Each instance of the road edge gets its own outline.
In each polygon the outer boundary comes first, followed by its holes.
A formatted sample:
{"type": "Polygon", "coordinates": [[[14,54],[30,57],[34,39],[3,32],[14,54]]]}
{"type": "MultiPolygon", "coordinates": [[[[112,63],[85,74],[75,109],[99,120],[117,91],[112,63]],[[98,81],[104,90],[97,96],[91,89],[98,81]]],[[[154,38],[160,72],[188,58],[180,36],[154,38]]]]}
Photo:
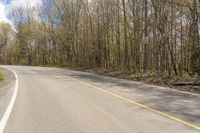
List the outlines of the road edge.
{"type": "MultiPolygon", "coordinates": [[[[68,69],[62,68],[58,68],[56,69],[66,70],[64,71],[69,70],[67,71],[81,72],[87,74],[89,74],[103,77],[108,78],[110,78],[116,80],[129,81],[135,84],[140,84],[144,85],[148,87],[153,87],[155,89],[164,91],[167,90],[173,91],[179,93],[191,95],[196,96],[200,96],[200,93],[196,93],[188,91],[185,91],[179,90],[169,86],[164,86],[153,84],[147,83],[140,81],[132,80],[124,78],[120,78],[107,75],[103,75],[98,73],[96,73],[85,71],[78,70],[68,69]]],[[[50,67],[53,68],[57,68],[55,67],[50,67]]]]}
{"type": "Polygon", "coordinates": [[[7,107],[5,112],[3,116],[0,121],[0,133],[3,133],[4,131],[9,118],[15,103],[18,91],[19,81],[18,77],[15,71],[9,68],[3,67],[1,68],[4,68],[10,71],[14,74],[15,78],[15,84],[13,93],[10,101],[8,106],[7,107]]]}

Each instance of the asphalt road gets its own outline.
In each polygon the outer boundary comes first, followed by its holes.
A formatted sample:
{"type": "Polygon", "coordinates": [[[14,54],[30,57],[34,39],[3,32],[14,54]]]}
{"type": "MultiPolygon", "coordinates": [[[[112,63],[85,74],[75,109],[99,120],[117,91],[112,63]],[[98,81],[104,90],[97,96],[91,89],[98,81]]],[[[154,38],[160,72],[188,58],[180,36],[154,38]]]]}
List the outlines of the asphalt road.
{"type": "Polygon", "coordinates": [[[200,126],[200,96],[182,92],[150,86],[135,82],[100,76],[93,74],[72,71],[53,68],[31,67],[15,66],[5,66],[12,69],[17,73],[19,80],[19,85],[17,97],[11,114],[4,130],[5,133],[196,133],[200,132],[200,129],[196,129],[200,126]]]}

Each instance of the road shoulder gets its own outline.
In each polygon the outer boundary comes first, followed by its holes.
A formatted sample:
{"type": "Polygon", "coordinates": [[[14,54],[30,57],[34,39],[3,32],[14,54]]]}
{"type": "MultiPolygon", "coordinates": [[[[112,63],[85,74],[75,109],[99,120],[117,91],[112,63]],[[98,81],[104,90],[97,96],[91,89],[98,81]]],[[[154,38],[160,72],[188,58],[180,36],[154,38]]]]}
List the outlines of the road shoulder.
{"type": "Polygon", "coordinates": [[[2,116],[3,116],[6,109],[10,101],[11,97],[13,93],[14,87],[13,87],[15,84],[15,78],[14,74],[10,71],[6,69],[2,69],[4,77],[4,79],[2,83],[0,85],[0,118],[2,118],[2,116]]]}

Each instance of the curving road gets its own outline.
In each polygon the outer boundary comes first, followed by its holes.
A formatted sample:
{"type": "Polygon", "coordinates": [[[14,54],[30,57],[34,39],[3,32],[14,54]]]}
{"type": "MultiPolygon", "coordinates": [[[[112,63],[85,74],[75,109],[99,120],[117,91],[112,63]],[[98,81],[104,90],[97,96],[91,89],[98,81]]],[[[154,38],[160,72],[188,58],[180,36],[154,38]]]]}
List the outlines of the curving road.
{"type": "Polygon", "coordinates": [[[136,82],[118,79],[100,76],[93,74],[72,71],[53,68],[14,66],[4,66],[12,69],[17,73],[19,80],[19,85],[17,97],[11,114],[4,130],[5,133],[200,133],[200,96],[182,92],[150,86],[136,82]]]}

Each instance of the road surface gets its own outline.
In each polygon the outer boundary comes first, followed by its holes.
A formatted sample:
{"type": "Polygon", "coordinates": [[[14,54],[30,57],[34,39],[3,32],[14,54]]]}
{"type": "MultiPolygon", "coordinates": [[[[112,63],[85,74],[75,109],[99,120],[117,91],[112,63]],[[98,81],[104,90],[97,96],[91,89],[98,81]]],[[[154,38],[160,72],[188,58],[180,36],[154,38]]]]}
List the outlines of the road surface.
{"type": "Polygon", "coordinates": [[[5,128],[4,133],[200,133],[200,119],[200,96],[188,93],[184,93],[172,90],[154,87],[131,81],[105,77],[87,73],[53,68],[32,67],[14,66],[4,66],[11,68],[17,73],[19,80],[18,94],[11,114],[5,128]]]}

